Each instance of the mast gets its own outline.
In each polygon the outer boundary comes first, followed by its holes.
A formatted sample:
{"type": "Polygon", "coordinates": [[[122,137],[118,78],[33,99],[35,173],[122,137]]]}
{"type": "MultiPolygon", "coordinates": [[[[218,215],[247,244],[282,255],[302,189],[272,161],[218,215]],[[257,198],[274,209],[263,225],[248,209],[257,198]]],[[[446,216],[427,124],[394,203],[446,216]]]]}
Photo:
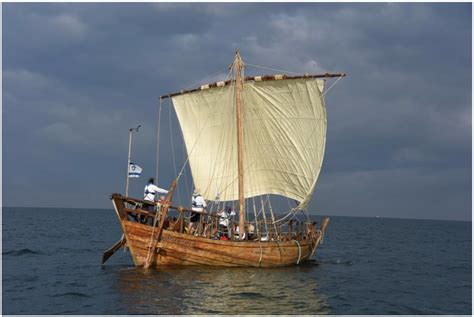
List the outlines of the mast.
{"type": "Polygon", "coordinates": [[[129,181],[129,177],[131,158],[131,153],[132,137],[132,133],[133,131],[138,132],[138,129],[142,126],[140,125],[139,125],[135,128],[130,128],[129,131],[129,135],[128,154],[127,170],[126,179],[126,185],[125,196],[128,197],[129,181]]]}
{"type": "Polygon", "coordinates": [[[234,70],[236,78],[236,87],[235,85],[236,100],[237,131],[238,161],[238,179],[239,201],[239,239],[242,241],[245,230],[245,205],[244,190],[243,167],[243,125],[242,127],[243,116],[241,100],[242,84],[242,78],[241,74],[243,67],[243,63],[240,56],[239,49],[236,52],[234,63],[234,70]]]}
{"type": "Polygon", "coordinates": [[[129,177],[131,158],[131,149],[132,137],[132,133],[133,129],[131,127],[129,130],[129,134],[128,153],[127,168],[126,179],[126,183],[125,196],[128,197],[129,181],[129,177]]]}

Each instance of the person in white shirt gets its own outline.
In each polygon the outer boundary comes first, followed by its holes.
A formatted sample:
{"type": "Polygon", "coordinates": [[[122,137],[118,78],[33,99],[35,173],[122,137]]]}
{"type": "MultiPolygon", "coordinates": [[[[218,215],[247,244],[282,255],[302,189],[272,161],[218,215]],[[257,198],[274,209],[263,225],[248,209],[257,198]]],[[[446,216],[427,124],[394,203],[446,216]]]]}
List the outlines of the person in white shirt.
{"type": "MultiPolygon", "coordinates": [[[[168,194],[168,191],[159,187],[154,184],[154,178],[150,178],[147,184],[144,189],[144,199],[142,200],[149,202],[153,202],[150,204],[144,204],[142,208],[152,213],[156,212],[155,211],[155,206],[154,201],[158,198],[158,194],[168,194]]],[[[148,218],[152,220],[153,217],[148,218]]]]}
{"type": "Polygon", "coordinates": [[[229,224],[229,217],[232,216],[236,215],[236,214],[232,208],[233,207],[227,206],[225,206],[227,207],[216,214],[220,216],[219,221],[219,223],[221,227],[222,234],[227,236],[228,238],[229,236],[228,230],[229,224]]]}
{"type": "Polygon", "coordinates": [[[168,194],[168,191],[159,187],[154,184],[154,178],[150,178],[147,184],[144,189],[144,200],[154,202],[157,196],[157,193],[164,194],[168,194]]]}
{"type": "Polygon", "coordinates": [[[197,189],[195,189],[192,196],[192,211],[197,211],[191,213],[191,216],[189,224],[189,233],[193,235],[193,229],[194,223],[198,223],[200,221],[201,215],[201,214],[207,206],[206,202],[197,189]]]}

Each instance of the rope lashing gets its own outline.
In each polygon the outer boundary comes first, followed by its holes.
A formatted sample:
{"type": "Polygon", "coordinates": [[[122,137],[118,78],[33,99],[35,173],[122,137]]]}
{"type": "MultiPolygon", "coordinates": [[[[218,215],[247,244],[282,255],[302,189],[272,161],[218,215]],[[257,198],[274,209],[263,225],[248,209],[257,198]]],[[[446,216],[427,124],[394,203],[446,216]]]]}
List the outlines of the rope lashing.
{"type": "Polygon", "coordinates": [[[291,240],[296,243],[298,247],[298,259],[296,263],[296,264],[300,264],[299,263],[301,259],[301,247],[299,241],[295,240],[291,240]]]}

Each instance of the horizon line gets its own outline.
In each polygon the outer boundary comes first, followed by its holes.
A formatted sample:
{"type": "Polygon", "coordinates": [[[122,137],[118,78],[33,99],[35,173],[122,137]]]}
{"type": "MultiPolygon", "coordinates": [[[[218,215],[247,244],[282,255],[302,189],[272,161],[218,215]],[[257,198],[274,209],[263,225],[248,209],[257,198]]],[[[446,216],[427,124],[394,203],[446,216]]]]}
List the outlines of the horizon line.
{"type": "MultiPolygon", "coordinates": [[[[368,218],[374,218],[391,219],[414,220],[422,220],[445,221],[449,221],[468,222],[472,222],[472,218],[468,220],[456,219],[449,219],[441,218],[443,219],[437,218],[439,219],[433,218],[405,218],[385,216],[373,216],[351,215],[326,215],[318,213],[317,214],[311,213],[307,213],[311,216],[316,216],[339,217],[345,217],[368,218]]],[[[92,210],[113,210],[113,208],[96,208],[74,207],[42,207],[20,206],[1,206],[0,208],[29,208],[34,209],[32,208],[47,209],[71,209],[92,210]]]]}

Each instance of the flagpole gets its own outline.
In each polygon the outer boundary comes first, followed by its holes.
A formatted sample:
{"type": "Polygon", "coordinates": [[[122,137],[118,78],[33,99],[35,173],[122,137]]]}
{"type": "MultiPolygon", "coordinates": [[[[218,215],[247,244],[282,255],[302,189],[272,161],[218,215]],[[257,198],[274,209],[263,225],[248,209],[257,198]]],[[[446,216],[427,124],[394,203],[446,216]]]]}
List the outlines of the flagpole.
{"type": "Polygon", "coordinates": [[[132,137],[132,133],[135,129],[136,132],[138,132],[138,129],[142,126],[140,125],[139,125],[135,128],[130,128],[129,131],[129,135],[128,154],[127,168],[126,179],[126,185],[125,196],[128,197],[129,181],[129,172],[131,160],[131,149],[132,137]]]}

